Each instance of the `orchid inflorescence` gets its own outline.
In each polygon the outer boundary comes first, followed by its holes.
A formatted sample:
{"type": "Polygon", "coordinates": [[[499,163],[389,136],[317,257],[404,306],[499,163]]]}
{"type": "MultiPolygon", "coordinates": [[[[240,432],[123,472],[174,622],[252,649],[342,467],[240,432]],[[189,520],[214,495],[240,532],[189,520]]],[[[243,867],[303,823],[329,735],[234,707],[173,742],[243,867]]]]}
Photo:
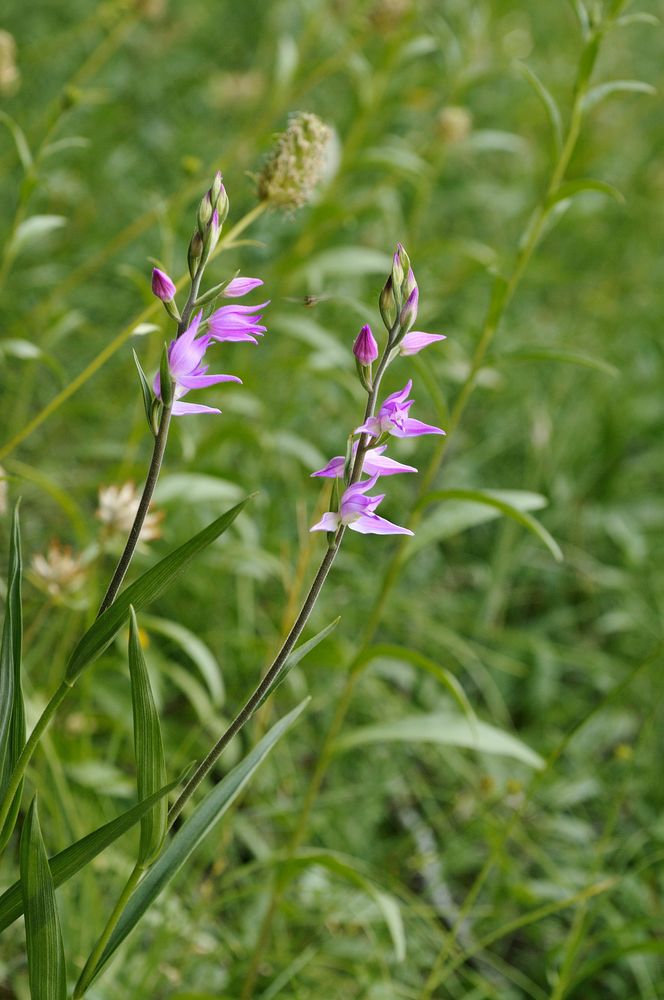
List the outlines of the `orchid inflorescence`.
{"type": "Polygon", "coordinates": [[[419,289],[407,254],[400,242],[393,257],[393,267],[379,298],[380,313],[387,331],[387,340],[374,377],[373,365],[379,358],[379,346],[368,324],[362,327],[353,345],[358,375],[369,396],[364,421],[349,436],[346,456],[334,456],[324,468],[311,474],[315,477],[335,478],[332,508],[309,530],[330,532],[330,545],[338,544],[341,532],[346,528],[365,534],[412,534],[411,530],[392,523],[374,512],[385,495],[367,496],[367,492],[375,486],[380,476],[417,471],[414,467],[402,464],[384,455],[390,437],[402,438],[431,434],[445,434],[443,430],[410,417],[409,412],[414,400],[408,398],[413,384],[410,378],[404,388],[386,397],[376,415],[375,410],[378,391],[382,377],[389,364],[399,355],[406,356],[414,354],[433,343],[445,339],[443,335],[410,330],[418,317],[419,289]],[[361,480],[364,472],[370,478],[361,480]]]}
{"type": "Polygon", "coordinates": [[[139,367],[149,425],[156,435],[163,406],[169,404],[174,416],[203,413],[221,413],[218,408],[197,403],[183,402],[182,397],[191,390],[204,388],[223,382],[242,382],[237,376],[224,374],[208,374],[209,364],[205,363],[206,352],[213,342],[245,342],[258,343],[256,336],[262,336],[267,328],[260,323],[262,316],[258,311],[270,303],[264,302],[255,306],[233,304],[214,308],[219,297],[241,298],[264,284],[260,278],[236,276],[199,295],[198,290],[205,265],[216,247],[230,204],[219,172],[201,202],[197,216],[197,227],[189,245],[188,260],[194,291],[181,316],[176,303],[177,286],[165,271],[157,267],[153,268],[151,285],[153,294],[162,301],[168,314],[178,322],[178,333],[165,348],[160,370],[150,385],[139,367]],[[202,305],[192,318],[189,314],[202,305]]]}

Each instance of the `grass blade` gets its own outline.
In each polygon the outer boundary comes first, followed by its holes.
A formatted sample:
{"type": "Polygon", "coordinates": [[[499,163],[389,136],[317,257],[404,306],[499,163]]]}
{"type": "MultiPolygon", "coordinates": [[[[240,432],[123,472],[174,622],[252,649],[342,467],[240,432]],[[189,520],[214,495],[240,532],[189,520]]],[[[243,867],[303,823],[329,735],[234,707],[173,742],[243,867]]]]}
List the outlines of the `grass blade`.
{"type": "MultiPolygon", "coordinates": [[[[11,530],[6,607],[0,651],[0,801],[4,796],[9,780],[25,743],[25,713],[21,685],[22,627],[21,585],[22,565],[18,502],[14,510],[11,530]]],[[[23,784],[22,781],[14,796],[10,810],[0,834],[0,851],[4,848],[14,829],[21,798],[23,784]]]]}
{"type": "Polygon", "coordinates": [[[131,604],[138,612],[147,604],[156,599],[175,579],[184,569],[194,556],[209,545],[228,529],[251,497],[247,497],[148,570],[118,596],[114,602],[94,623],[81,639],[71,654],[66,671],[66,682],[71,685],[85,667],[95,660],[108,646],[128,618],[131,604]]]}
{"type": "MultiPolygon", "coordinates": [[[[55,889],[62,885],[143,818],[146,813],[181,782],[181,776],[157,792],[66,848],[48,860],[55,889]]],[[[17,881],[0,895],[0,932],[13,923],[23,912],[23,901],[20,881],[17,881]]]]}
{"type": "MultiPolygon", "coordinates": [[[[161,728],[140,643],[137,621],[133,606],[130,606],[130,628],[128,655],[131,685],[135,752],[137,771],[137,790],[139,800],[144,800],[164,786],[166,782],[166,768],[161,728]]],[[[167,801],[163,796],[142,819],[137,863],[147,866],[159,853],[167,832],[167,801]]]]}
{"type": "Polygon", "coordinates": [[[23,827],[20,848],[20,872],[25,916],[26,938],[30,991],[33,1000],[66,1000],[66,972],[65,957],[52,877],[39,825],[36,802],[33,798],[23,827]]]}
{"type": "Polygon", "coordinates": [[[275,724],[249,754],[225,776],[223,780],[212,789],[173,838],[165,850],[140,883],[119,921],[96,969],[90,981],[94,979],[150,906],[182,867],[204,838],[213,828],[233,802],[276,743],[295,722],[309,701],[308,698],[275,724]]]}
{"type": "Polygon", "coordinates": [[[280,673],[276,677],[271,685],[267,688],[259,702],[257,704],[254,712],[258,710],[264,703],[281,684],[285,679],[289,672],[314,648],[328,636],[336,627],[341,619],[340,616],[311,638],[294,649],[287,658],[280,673]]]}

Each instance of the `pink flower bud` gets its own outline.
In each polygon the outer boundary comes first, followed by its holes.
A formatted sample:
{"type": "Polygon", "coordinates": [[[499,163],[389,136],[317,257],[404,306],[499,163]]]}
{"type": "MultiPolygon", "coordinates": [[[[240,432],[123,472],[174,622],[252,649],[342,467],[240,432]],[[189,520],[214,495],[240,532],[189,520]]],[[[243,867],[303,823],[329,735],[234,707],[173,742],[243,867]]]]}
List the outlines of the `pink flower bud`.
{"type": "Polygon", "coordinates": [[[416,284],[413,290],[404,304],[400,312],[399,321],[402,331],[408,332],[412,327],[417,316],[418,309],[419,291],[416,284]]]}
{"type": "Polygon", "coordinates": [[[378,355],[378,346],[369,325],[364,325],[361,329],[353,345],[353,353],[361,365],[367,366],[377,359],[378,355]]]}
{"type": "Polygon", "coordinates": [[[152,279],[151,286],[153,294],[163,302],[168,302],[172,301],[176,293],[176,286],[168,275],[160,269],[155,267],[152,273],[152,279]]]}

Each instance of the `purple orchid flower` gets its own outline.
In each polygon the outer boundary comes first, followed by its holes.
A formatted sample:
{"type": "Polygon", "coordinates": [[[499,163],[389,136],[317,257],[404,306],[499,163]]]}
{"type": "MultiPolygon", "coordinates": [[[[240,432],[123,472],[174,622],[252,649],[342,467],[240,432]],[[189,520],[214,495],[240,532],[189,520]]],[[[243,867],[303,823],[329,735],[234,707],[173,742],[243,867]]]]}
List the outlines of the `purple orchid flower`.
{"type": "Polygon", "coordinates": [[[353,354],[362,366],[367,366],[377,359],[379,351],[377,343],[369,325],[365,324],[361,329],[353,345],[353,354]]]}
{"type": "Polygon", "coordinates": [[[209,337],[218,341],[237,342],[246,341],[257,343],[255,335],[262,336],[268,329],[260,324],[261,315],[256,312],[268,305],[269,301],[265,302],[254,306],[230,305],[219,308],[209,317],[209,337]]]}
{"type": "Polygon", "coordinates": [[[264,284],[262,280],[257,278],[245,277],[239,276],[230,281],[230,282],[223,291],[223,296],[231,298],[244,296],[256,288],[264,284]]]}
{"type": "Polygon", "coordinates": [[[414,534],[408,529],[397,525],[375,514],[375,509],[384,498],[384,494],[372,497],[363,495],[377,483],[378,474],[365,481],[356,483],[346,489],[341,498],[339,512],[326,512],[320,521],[309,530],[312,531],[336,531],[342,524],[361,534],[414,534]]]}
{"type": "Polygon", "coordinates": [[[428,434],[445,434],[444,430],[409,417],[408,412],[414,401],[408,399],[412,386],[412,380],[409,380],[403,389],[388,396],[383,403],[377,416],[370,417],[365,423],[356,429],[355,433],[367,433],[374,437],[379,437],[383,434],[388,434],[400,438],[410,437],[428,434]]]}
{"type": "MultiPolygon", "coordinates": [[[[185,395],[189,390],[202,388],[223,382],[234,382],[241,383],[241,379],[235,376],[222,374],[214,375],[206,375],[209,366],[202,363],[204,355],[210,343],[210,335],[196,337],[203,313],[199,312],[179,338],[172,340],[168,349],[169,368],[175,384],[174,399],[172,410],[173,415],[182,415],[196,413],[221,413],[219,409],[199,404],[180,402],[181,397],[185,395]]],[[[161,397],[160,376],[158,372],[152,385],[157,396],[161,397]]]]}
{"type": "Polygon", "coordinates": [[[400,355],[405,356],[413,355],[435,342],[446,339],[446,335],[431,334],[418,331],[411,331],[400,341],[398,349],[400,355]]]}
{"type": "MultiPolygon", "coordinates": [[[[363,471],[370,475],[384,476],[419,471],[414,467],[400,463],[386,456],[382,457],[387,445],[367,450],[363,466],[363,471]]],[[[345,456],[334,456],[324,468],[311,474],[312,477],[334,478],[343,476],[345,464],[345,456]]],[[[355,441],[352,451],[354,456],[359,443],[355,441]]]]}

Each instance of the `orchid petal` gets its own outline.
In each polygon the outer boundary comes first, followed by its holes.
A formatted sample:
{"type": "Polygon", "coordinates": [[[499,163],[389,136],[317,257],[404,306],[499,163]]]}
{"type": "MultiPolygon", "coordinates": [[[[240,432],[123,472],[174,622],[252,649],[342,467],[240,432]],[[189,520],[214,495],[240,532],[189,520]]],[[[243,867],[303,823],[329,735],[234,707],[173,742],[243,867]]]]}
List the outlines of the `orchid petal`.
{"type": "Polygon", "coordinates": [[[315,531],[336,531],[339,526],[340,520],[339,514],[334,512],[326,512],[319,522],[310,528],[310,532],[315,531]]]}
{"type": "Polygon", "coordinates": [[[347,526],[352,530],[364,534],[398,534],[413,535],[413,531],[397,525],[375,514],[364,514],[347,526]]]}

